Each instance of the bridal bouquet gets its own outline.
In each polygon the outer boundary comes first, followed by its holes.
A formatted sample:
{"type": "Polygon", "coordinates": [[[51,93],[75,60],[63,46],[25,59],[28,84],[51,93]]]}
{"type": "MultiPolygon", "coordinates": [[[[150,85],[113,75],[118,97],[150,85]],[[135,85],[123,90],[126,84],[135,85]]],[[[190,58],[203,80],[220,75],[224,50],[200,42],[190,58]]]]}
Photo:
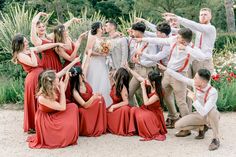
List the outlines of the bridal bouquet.
{"type": "Polygon", "coordinates": [[[101,41],[99,49],[100,49],[99,52],[103,54],[107,54],[105,55],[109,54],[109,53],[111,49],[111,42],[108,40],[104,40],[102,41],[101,41]]]}

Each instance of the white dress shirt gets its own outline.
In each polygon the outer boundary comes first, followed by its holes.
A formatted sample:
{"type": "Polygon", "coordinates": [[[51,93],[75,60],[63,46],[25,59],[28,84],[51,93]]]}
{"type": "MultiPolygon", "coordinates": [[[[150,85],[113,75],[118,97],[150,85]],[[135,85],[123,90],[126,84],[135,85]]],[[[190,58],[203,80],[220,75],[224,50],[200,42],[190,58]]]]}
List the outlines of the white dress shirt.
{"type": "Polygon", "coordinates": [[[177,16],[178,22],[185,27],[191,29],[196,35],[195,46],[199,47],[204,54],[205,54],[207,58],[205,59],[211,59],[212,57],[212,56],[214,45],[216,38],[216,30],[215,26],[211,25],[210,23],[208,24],[201,24],[184,18],[177,16]]]}
{"type": "Polygon", "coordinates": [[[217,102],[218,97],[218,93],[216,89],[209,84],[205,88],[201,89],[196,89],[194,85],[194,80],[186,77],[168,68],[166,71],[169,74],[176,79],[187,84],[187,85],[192,86],[196,95],[196,101],[194,101],[192,105],[193,105],[196,110],[201,116],[205,116],[210,112],[212,108],[217,108],[216,102],[217,102]],[[209,89],[210,89],[209,92],[208,89],[209,89]],[[207,90],[208,92],[207,94],[207,90]]]}
{"type": "Polygon", "coordinates": [[[183,67],[188,56],[188,54],[190,55],[188,64],[185,67],[182,71],[185,72],[188,70],[189,64],[190,63],[194,60],[204,60],[206,57],[201,51],[199,48],[195,47],[193,48],[189,45],[187,46],[185,50],[179,50],[177,43],[177,38],[175,35],[174,37],[166,38],[142,38],[142,41],[160,45],[168,45],[170,46],[170,50],[172,50],[172,53],[171,51],[167,52],[170,57],[169,61],[168,62],[167,67],[175,71],[178,71],[183,67]],[[177,46],[174,46],[175,45],[177,46]]]}

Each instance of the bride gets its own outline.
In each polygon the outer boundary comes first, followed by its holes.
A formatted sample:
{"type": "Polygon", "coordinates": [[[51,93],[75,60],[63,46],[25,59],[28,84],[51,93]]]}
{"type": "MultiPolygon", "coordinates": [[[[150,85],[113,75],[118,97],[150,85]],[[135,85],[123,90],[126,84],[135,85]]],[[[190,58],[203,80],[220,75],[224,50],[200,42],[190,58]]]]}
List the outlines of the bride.
{"type": "Polygon", "coordinates": [[[91,32],[89,33],[86,50],[87,54],[91,55],[91,57],[85,56],[85,60],[89,59],[85,74],[88,82],[92,87],[94,93],[100,93],[102,94],[104,98],[106,103],[106,107],[110,106],[112,102],[112,101],[109,94],[110,94],[110,89],[111,89],[109,81],[109,75],[108,68],[106,64],[106,54],[102,53],[101,52],[100,48],[101,46],[100,45],[103,40],[102,35],[103,35],[102,24],[101,22],[96,22],[92,24],[91,28],[91,32]]]}

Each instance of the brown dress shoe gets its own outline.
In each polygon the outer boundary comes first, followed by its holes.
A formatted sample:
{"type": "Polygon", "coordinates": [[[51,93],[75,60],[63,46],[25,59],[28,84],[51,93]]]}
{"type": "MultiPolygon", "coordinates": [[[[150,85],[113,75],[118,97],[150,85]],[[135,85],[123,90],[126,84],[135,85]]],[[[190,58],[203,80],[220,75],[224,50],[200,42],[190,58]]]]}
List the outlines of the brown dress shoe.
{"type": "Polygon", "coordinates": [[[191,135],[191,131],[189,130],[182,130],[175,134],[176,137],[185,137],[191,135]]]}
{"type": "Polygon", "coordinates": [[[211,143],[212,144],[210,144],[208,149],[211,151],[218,149],[220,145],[220,143],[219,139],[214,138],[214,140],[213,138],[211,143]]]}
{"type": "Polygon", "coordinates": [[[195,139],[204,139],[205,135],[205,134],[208,130],[208,126],[206,125],[205,124],[203,130],[199,130],[199,132],[198,136],[195,137],[195,139]]]}

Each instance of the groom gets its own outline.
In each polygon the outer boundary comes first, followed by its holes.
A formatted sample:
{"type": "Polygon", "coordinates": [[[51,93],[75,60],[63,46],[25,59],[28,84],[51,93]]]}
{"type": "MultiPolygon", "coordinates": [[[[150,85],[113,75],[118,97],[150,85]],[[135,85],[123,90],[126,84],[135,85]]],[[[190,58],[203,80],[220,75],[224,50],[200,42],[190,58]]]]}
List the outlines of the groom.
{"type": "Polygon", "coordinates": [[[119,32],[117,32],[117,25],[114,21],[110,20],[108,21],[107,21],[104,28],[106,33],[108,33],[109,37],[111,40],[112,49],[111,49],[110,53],[111,59],[110,68],[112,71],[115,70],[119,69],[121,67],[126,63],[128,56],[128,45],[127,41],[125,37],[121,37],[119,36],[119,32]]]}

